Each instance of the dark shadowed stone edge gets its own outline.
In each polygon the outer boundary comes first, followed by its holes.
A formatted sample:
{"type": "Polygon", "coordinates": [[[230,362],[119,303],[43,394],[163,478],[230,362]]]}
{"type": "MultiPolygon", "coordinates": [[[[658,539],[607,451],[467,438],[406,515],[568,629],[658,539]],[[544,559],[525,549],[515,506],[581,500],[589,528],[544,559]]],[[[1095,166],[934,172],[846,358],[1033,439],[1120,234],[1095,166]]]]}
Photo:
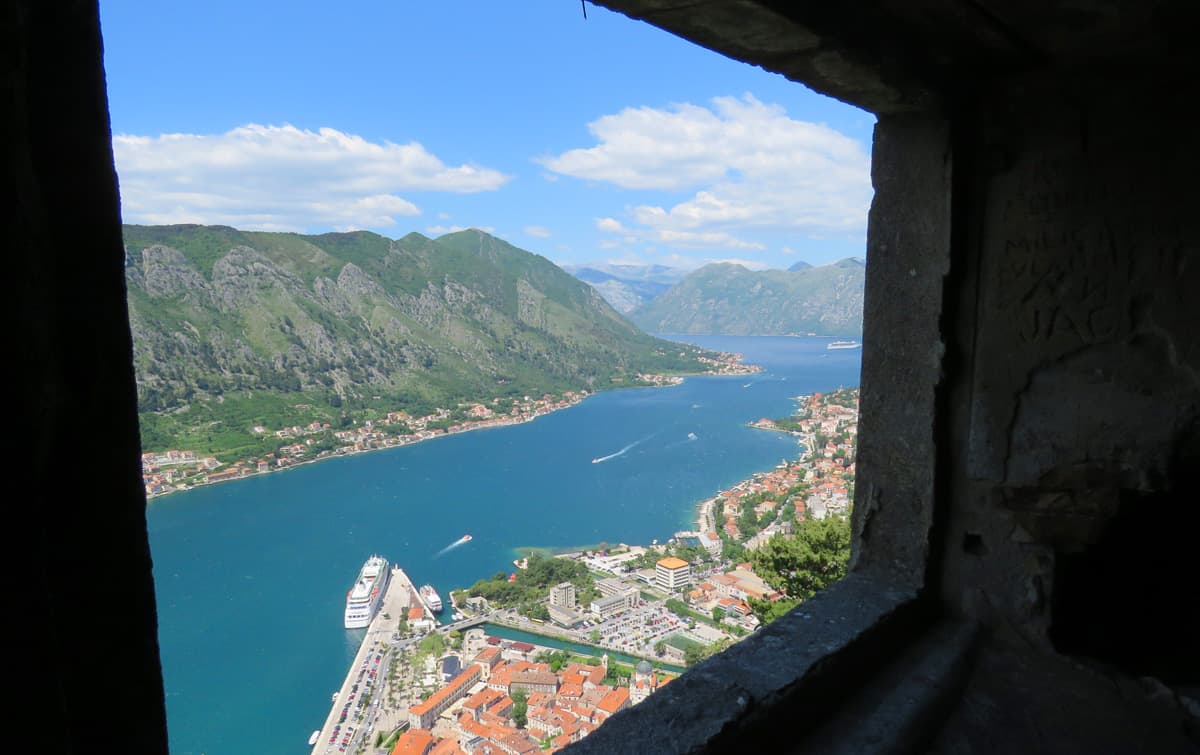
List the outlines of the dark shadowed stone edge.
{"type": "Polygon", "coordinates": [[[866,684],[819,729],[805,739],[793,752],[826,755],[862,755],[866,753],[904,753],[927,752],[947,715],[959,703],[972,668],[979,627],[972,622],[944,621],[934,627],[866,684]]]}
{"type": "Polygon", "coordinates": [[[662,753],[745,751],[776,746],[781,736],[791,740],[820,725],[850,696],[927,627],[931,620],[914,591],[898,588],[860,574],[852,574],[783,617],[720,654],[703,662],[637,706],[621,712],[591,735],[568,748],[572,754],[617,752],[662,753]]]}

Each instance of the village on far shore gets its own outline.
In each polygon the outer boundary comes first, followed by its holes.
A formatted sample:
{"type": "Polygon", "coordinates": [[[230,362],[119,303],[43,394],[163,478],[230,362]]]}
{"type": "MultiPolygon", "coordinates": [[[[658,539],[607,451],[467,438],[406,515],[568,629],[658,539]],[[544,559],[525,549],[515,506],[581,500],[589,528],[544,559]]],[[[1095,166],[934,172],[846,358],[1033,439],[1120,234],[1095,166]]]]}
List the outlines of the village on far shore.
{"type": "Polygon", "coordinates": [[[753,553],[776,536],[789,536],[805,520],[845,519],[853,498],[859,391],[855,388],[797,397],[798,409],[790,418],[756,420],[751,426],[795,435],[801,456],[755,475],[699,503],[697,528],[646,546],[619,544],[552,556],[540,552],[515,560],[512,571],[450,593],[453,623],[439,627],[411,585],[404,615],[396,632],[366,648],[360,673],[370,677],[356,704],[352,696],[338,715],[338,701],[312,753],[528,755],[559,750],[583,738],[618,712],[641,702],[692,665],[757,631],[764,608],[791,600],[753,570],[753,553]],[[383,692],[374,696],[374,669],[380,669],[383,692]]]}
{"type": "MultiPolygon", "coordinates": [[[[192,450],[147,451],[142,454],[143,485],[148,499],[205,485],[277,471],[330,458],[409,445],[467,431],[520,424],[574,405],[591,395],[588,390],[568,391],[558,394],[546,393],[539,397],[504,398],[495,397],[485,402],[464,402],[452,408],[437,408],[426,416],[412,416],[404,411],[388,411],[353,428],[335,429],[329,424],[315,421],[308,424],[273,429],[262,425],[251,426],[250,432],[260,436],[273,435],[282,441],[295,441],[280,445],[277,452],[226,463],[213,456],[203,456],[192,450]]],[[[721,353],[717,358],[699,357],[710,375],[744,375],[761,371],[761,367],[742,363],[743,355],[734,353],[721,353]]],[[[681,384],[681,376],[638,373],[629,379],[613,378],[613,387],[663,387],[681,384]]]]}

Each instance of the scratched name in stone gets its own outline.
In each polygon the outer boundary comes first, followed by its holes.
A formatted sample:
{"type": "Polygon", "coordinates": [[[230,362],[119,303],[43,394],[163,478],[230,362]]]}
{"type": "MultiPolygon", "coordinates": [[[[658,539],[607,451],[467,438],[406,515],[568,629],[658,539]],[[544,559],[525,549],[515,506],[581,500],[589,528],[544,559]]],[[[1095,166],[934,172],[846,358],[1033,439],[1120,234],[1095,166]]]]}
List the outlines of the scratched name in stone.
{"type": "Polygon", "coordinates": [[[1127,246],[1119,241],[1102,218],[1098,223],[1093,213],[1104,192],[1082,192],[1028,192],[1007,201],[1003,214],[1003,228],[991,250],[991,267],[994,284],[993,306],[1003,315],[1018,339],[1025,343],[1056,341],[1067,347],[1108,342],[1130,331],[1128,285],[1136,264],[1127,246]]]}

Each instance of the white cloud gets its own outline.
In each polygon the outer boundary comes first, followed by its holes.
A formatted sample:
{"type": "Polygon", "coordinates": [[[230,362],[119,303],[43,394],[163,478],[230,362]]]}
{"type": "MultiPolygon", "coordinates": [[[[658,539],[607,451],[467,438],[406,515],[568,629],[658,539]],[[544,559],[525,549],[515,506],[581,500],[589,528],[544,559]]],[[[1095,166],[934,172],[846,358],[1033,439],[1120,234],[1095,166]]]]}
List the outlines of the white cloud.
{"type": "Polygon", "coordinates": [[[625,233],[626,230],[619,220],[609,217],[597,218],[595,222],[596,227],[600,230],[608,232],[625,233]]]}
{"type": "MultiPolygon", "coordinates": [[[[667,109],[639,107],[604,116],[588,125],[598,142],[594,147],[575,149],[540,161],[547,169],[578,178],[615,184],[621,188],[691,193],[691,197],[673,204],[635,206],[627,209],[635,233],[645,239],[681,246],[707,246],[749,250],[762,249],[764,245],[741,238],[750,233],[863,236],[872,192],[869,154],[861,143],[829,127],[790,118],[782,106],[762,103],[750,95],[714,98],[711,108],[682,103],[667,109]]],[[[618,220],[607,217],[596,222],[600,230],[616,231],[618,220]]]]}
{"type": "Polygon", "coordinates": [[[454,225],[448,226],[438,225],[430,226],[425,229],[426,233],[432,236],[437,236],[471,229],[483,231],[490,234],[495,233],[495,228],[491,226],[470,226],[454,225]]]}
{"type": "Polygon", "coordinates": [[[621,257],[611,257],[605,260],[609,264],[633,265],[637,266],[660,265],[686,270],[693,270],[709,264],[720,263],[738,264],[751,270],[764,270],[770,266],[758,260],[732,257],[725,258],[699,257],[674,253],[663,255],[654,255],[652,259],[647,259],[643,254],[653,254],[653,248],[646,248],[642,254],[629,250],[625,251],[621,257]]]}
{"type": "Polygon", "coordinates": [[[767,269],[768,265],[760,261],[742,258],[723,258],[717,259],[707,260],[705,264],[714,263],[726,263],[739,265],[751,270],[762,270],[767,269]]]}
{"type": "Polygon", "coordinates": [[[765,245],[759,243],[744,241],[724,232],[705,232],[683,231],[667,229],[659,229],[653,236],[660,241],[677,247],[694,248],[707,247],[711,246],[745,250],[765,250],[765,245]]]}
{"type": "Polygon", "coordinates": [[[547,238],[551,236],[552,232],[544,227],[538,226],[525,226],[523,230],[527,235],[539,238],[547,238]]]}
{"type": "Polygon", "coordinates": [[[263,126],[250,123],[222,134],[165,134],[158,136],[116,135],[112,142],[121,186],[123,219],[131,223],[220,223],[248,229],[305,231],[327,228],[378,228],[396,225],[396,217],[420,215],[419,208],[396,192],[421,191],[468,193],[498,189],[511,178],[497,171],[469,164],[448,166],[418,143],[374,142],[327,127],[314,131],[289,126],[263,126]]]}

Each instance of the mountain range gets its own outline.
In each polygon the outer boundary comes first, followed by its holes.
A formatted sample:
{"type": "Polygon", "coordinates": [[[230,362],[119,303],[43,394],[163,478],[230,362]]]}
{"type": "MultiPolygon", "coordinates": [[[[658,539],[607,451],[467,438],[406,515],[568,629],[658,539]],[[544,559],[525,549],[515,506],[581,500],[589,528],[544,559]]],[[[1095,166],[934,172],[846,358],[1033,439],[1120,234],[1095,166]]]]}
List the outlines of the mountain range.
{"type": "Polygon", "coordinates": [[[865,263],[861,258],[847,258],[835,263],[819,266],[798,263],[789,270],[752,271],[738,264],[720,263],[707,265],[689,274],[678,283],[656,297],[644,302],[626,315],[646,332],[670,334],[779,335],[798,334],[851,337],[861,336],[865,263]]]}
{"type": "Polygon", "coordinates": [[[700,371],[701,350],[647,336],[611,308],[598,292],[545,259],[475,229],[430,238],[415,232],[395,241],[370,232],[309,235],[241,231],[223,226],[129,226],[124,227],[127,290],[144,446],[151,447],[186,437],[194,447],[229,447],[245,440],[251,426],[329,419],[368,409],[404,409],[414,414],[461,401],[626,384],[638,372],[700,371]]]}
{"type": "Polygon", "coordinates": [[[630,265],[597,263],[588,265],[564,265],[563,269],[591,285],[619,312],[627,314],[657,297],[685,278],[688,271],[659,265],[630,265]]]}

